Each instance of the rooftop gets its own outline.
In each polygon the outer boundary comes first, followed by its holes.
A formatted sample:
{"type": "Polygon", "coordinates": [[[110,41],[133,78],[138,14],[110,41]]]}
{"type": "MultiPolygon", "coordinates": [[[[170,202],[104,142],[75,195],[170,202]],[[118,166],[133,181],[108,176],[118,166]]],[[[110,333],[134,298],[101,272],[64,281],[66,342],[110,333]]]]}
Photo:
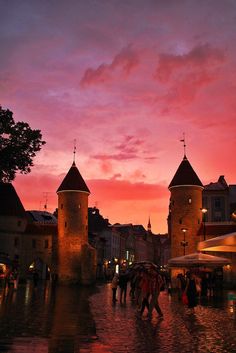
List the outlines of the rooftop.
{"type": "Polygon", "coordinates": [[[16,192],[14,186],[10,183],[6,183],[0,182],[0,200],[3,200],[0,204],[0,216],[6,216],[21,217],[25,218],[26,216],[25,210],[21,201],[16,192]]]}
{"type": "Polygon", "coordinates": [[[203,186],[200,180],[189,162],[186,156],[185,155],[175,174],[169,186],[169,189],[176,186],[194,186],[194,185],[203,187],[203,186]]]}
{"type": "Polygon", "coordinates": [[[90,192],[87,186],[78,169],[74,161],[73,163],[67,174],[63,180],[57,191],[57,193],[63,191],[78,191],[83,192],[90,193],[90,192]]]}

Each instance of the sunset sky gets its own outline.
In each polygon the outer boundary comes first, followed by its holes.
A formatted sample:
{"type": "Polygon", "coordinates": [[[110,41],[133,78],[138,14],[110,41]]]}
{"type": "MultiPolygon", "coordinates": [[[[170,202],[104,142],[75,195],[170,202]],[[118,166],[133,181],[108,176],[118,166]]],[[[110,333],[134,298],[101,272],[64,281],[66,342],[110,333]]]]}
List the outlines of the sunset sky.
{"type": "Polygon", "coordinates": [[[13,111],[15,121],[26,121],[33,128],[40,129],[46,143],[35,159],[30,175],[17,175],[14,185],[26,209],[42,209],[47,197],[48,211],[53,212],[57,206],[56,190],[73,162],[73,140],[77,141],[76,163],[91,192],[88,205],[98,207],[103,216],[109,218],[110,222],[142,224],[146,227],[150,215],[153,233],[166,232],[169,197],[168,186],[183,157],[183,146],[180,141],[185,131],[188,159],[201,180],[205,184],[216,180],[222,174],[230,185],[236,183],[235,141],[236,131],[236,1],[230,0],[49,0],[0,0],[0,105],[13,111]]]}

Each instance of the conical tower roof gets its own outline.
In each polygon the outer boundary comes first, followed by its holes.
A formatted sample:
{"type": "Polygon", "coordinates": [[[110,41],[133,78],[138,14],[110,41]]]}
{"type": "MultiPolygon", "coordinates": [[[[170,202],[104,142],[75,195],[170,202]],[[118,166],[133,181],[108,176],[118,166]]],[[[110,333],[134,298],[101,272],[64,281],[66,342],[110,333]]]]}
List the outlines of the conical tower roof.
{"type": "Polygon", "coordinates": [[[176,186],[199,186],[203,187],[203,186],[200,180],[189,162],[186,156],[185,155],[175,174],[169,186],[169,189],[176,186]]]}
{"type": "Polygon", "coordinates": [[[5,216],[22,217],[26,217],[25,209],[24,208],[19,197],[18,196],[15,190],[15,189],[11,183],[6,183],[0,182],[0,201],[1,199],[0,206],[0,216],[5,216]]]}
{"type": "Polygon", "coordinates": [[[73,162],[73,163],[67,174],[63,180],[57,191],[58,194],[58,192],[67,191],[78,191],[83,192],[90,193],[90,192],[87,186],[78,169],[76,166],[75,162],[73,162]]]}

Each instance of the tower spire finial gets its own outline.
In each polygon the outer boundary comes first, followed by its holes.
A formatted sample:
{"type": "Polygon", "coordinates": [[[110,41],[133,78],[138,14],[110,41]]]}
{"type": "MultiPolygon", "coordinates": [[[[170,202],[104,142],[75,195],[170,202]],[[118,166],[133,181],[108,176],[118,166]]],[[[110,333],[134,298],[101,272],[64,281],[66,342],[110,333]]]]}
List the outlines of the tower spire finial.
{"type": "Polygon", "coordinates": [[[184,152],[184,159],[186,159],[186,145],[185,141],[186,143],[185,138],[185,133],[183,133],[183,138],[179,141],[182,142],[183,142],[184,152]]]}
{"type": "Polygon", "coordinates": [[[149,217],[147,228],[148,232],[151,232],[151,227],[150,214],[149,217]]]}
{"type": "Polygon", "coordinates": [[[74,139],[74,148],[73,152],[74,156],[73,157],[73,165],[75,165],[75,161],[76,149],[76,139],[74,139]]]}

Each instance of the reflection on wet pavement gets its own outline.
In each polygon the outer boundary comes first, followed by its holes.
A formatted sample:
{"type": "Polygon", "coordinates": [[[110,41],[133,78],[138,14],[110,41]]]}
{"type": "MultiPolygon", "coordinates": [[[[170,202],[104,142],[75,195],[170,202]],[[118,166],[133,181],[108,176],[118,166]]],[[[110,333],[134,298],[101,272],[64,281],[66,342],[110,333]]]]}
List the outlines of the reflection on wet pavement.
{"type": "Polygon", "coordinates": [[[7,294],[1,291],[0,308],[0,352],[41,352],[51,352],[49,353],[62,352],[68,353],[81,352],[83,346],[88,347],[89,343],[97,339],[96,334],[95,325],[90,312],[88,300],[88,296],[92,293],[91,289],[85,288],[81,289],[76,287],[62,287],[52,288],[47,284],[36,289],[35,290],[29,282],[26,286],[19,286],[18,291],[9,290],[7,294]]]}
{"type": "Polygon", "coordinates": [[[101,342],[110,348],[110,352],[119,353],[127,352],[132,353],[166,352],[167,353],[177,352],[206,353],[231,353],[236,352],[236,323],[235,314],[226,299],[215,301],[212,299],[203,301],[194,309],[189,309],[179,302],[176,296],[171,297],[166,292],[162,292],[160,296],[160,305],[164,314],[164,319],[160,318],[154,313],[152,320],[149,320],[145,314],[141,318],[134,305],[129,299],[126,305],[117,303],[111,306],[111,289],[109,285],[100,287],[100,291],[90,298],[92,310],[96,324],[97,334],[101,342]],[[99,301],[100,305],[96,305],[99,301]]]}
{"type": "Polygon", "coordinates": [[[128,298],[127,303],[122,305],[118,302],[113,306],[112,301],[112,292],[110,284],[101,285],[96,288],[62,287],[52,288],[48,283],[40,286],[35,290],[30,282],[25,285],[20,285],[16,292],[12,289],[5,293],[0,287],[0,352],[17,353],[89,353],[138,353],[161,352],[172,353],[176,352],[211,353],[231,353],[236,352],[236,325],[235,310],[226,299],[216,301],[210,300],[201,302],[195,310],[186,308],[175,296],[171,297],[165,292],[161,293],[160,304],[164,313],[163,320],[154,314],[152,320],[148,320],[147,316],[140,317],[133,302],[128,298]]]}

